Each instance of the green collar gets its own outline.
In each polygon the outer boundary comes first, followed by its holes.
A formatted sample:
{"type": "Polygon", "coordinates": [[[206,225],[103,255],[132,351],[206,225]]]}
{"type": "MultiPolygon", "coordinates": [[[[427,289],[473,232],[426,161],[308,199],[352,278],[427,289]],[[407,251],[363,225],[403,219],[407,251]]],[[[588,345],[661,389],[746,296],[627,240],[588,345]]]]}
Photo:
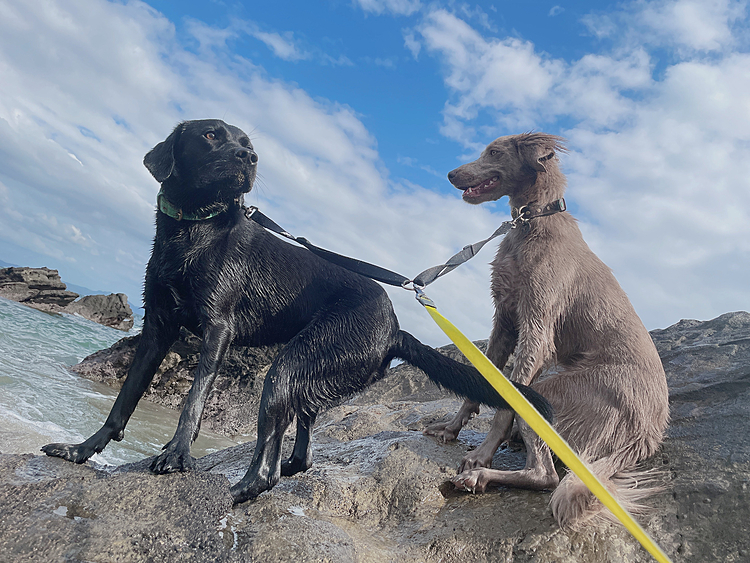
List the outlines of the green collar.
{"type": "Polygon", "coordinates": [[[157,197],[157,206],[158,210],[170,217],[179,221],[183,220],[194,221],[198,221],[207,220],[217,216],[228,209],[225,207],[215,211],[200,213],[183,213],[183,210],[172,204],[165,196],[161,189],[157,197]]]}

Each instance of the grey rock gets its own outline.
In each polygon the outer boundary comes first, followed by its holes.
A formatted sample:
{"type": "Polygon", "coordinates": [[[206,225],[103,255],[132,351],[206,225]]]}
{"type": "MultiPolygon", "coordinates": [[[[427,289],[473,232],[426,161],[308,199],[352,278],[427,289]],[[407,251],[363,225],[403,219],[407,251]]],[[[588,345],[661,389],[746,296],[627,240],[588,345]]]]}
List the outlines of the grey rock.
{"type": "Polygon", "coordinates": [[[38,290],[36,290],[29,288],[28,284],[22,282],[4,281],[0,281],[0,296],[13,301],[22,302],[29,298],[38,294],[38,290]]]}
{"type": "Polygon", "coordinates": [[[59,312],[78,297],[77,293],[67,291],[65,285],[61,280],[58,271],[45,268],[32,268],[10,267],[0,269],[0,297],[13,300],[46,312],[59,312]]]}
{"type": "Polygon", "coordinates": [[[57,270],[46,268],[10,267],[0,269],[0,296],[49,313],[67,313],[79,315],[89,320],[124,331],[130,330],[134,323],[133,313],[128,303],[126,295],[122,293],[106,295],[90,295],[79,298],[79,294],[66,290],[66,285],[61,279],[57,270]]]}
{"type": "Polygon", "coordinates": [[[76,314],[100,324],[124,331],[128,331],[132,328],[134,323],[133,312],[128,303],[127,296],[123,293],[106,295],[90,295],[84,296],[65,307],[64,312],[76,314]]]}
{"type": "Polygon", "coordinates": [[[53,270],[46,268],[8,267],[0,270],[0,280],[7,280],[11,282],[18,282],[26,284],[31,289],[48,290],[59,289],[63,290],[67,287],[62,281],[57,270],[53,270]]]}
{"type": "MultiPolygon", "coordinates": [[[[147,459],[106,472],[92,464],[77,466],[54,458],[0,454],[0,561],[228,561],[431,562],[639,563],[653,560],[621,526],[609,525],[572,532],[559,530],[547,505],[549,493],[498,488],[477,496],[454,491],[448,481],[467,448],[480,443],[491,413],[483,413],[463,431],[457,443],[444,445],[418,432],[432,420],[453,413],[460,402],[435,389],[417,370],[403,364],[366,392],[322,414],[315,429],[314,466],[305,473],[286,478],[258,499],[232,508],[227,486],[243,476],[255,448],[252,441],[199,459],[197,472],[163,476],[150,475],[147,459]]],[[[750,466],[746,437],[750,411],[750,314],[733,312],[708,322],[684,321],[652,334],[663,360],[670,386],[673,417],[665,445],[643,468],[657,471],[664,489],[650,500],[651,512],[639,520],[674,562],[750,561],[750,466]]],[[[523,467],[524,452],[513,446],[499,450],[492,465],[499,468],[523,467]]],[[[291,438],[285,442],[285,455],[291,449],[291,438]]]]}

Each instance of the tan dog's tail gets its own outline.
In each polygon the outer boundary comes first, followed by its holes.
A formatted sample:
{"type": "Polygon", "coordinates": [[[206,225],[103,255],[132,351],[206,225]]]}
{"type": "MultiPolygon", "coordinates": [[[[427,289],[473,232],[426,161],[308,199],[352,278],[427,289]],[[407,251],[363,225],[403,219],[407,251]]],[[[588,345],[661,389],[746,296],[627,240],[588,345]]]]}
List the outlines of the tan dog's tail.
{"type": "MultiPolygon", "coordinates": [[[[592,472],[626,510],[634,515],[647,513],[650,508],[641,502],[664,488],[660,486],[661,474],[658,470],[618,469],[623,465],[613,456],[608,456],[589,463],[592,472]]],[[[575,529],[588,522],[599,520],[603,521],[618,522],[615,516],[601,504],[581,480],[570,470],[553,492],[550,503],[554,515],[562,528],[575,529]]]]}

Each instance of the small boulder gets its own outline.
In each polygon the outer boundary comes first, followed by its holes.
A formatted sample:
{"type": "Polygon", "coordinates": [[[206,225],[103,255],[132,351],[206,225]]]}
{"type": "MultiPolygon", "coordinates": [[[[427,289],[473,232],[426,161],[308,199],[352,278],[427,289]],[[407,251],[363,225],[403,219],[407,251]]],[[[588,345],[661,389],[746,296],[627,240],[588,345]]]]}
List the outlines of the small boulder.
{"type": "Polygon", "coordinates": [[[134,322],[133,313],[128,303],[127,296],[123,293],[106,295],[87,295],[66,306],[64,312],[76,314],[100,324],[124,331],[129,331],[133,326],[134,322]]]}

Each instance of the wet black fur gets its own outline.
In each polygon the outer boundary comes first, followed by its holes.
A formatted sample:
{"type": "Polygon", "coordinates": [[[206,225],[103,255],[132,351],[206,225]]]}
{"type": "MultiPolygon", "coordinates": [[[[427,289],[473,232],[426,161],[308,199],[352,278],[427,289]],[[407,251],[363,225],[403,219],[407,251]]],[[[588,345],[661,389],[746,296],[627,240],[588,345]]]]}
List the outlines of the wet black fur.
{"type": "MultiPolygon", "coordinates": [[[[42,451],[80,464],[105,447],[110,440],[121,440],[128,420],[182,326],[203,337],[200,361],[174,437],[150,465],[155,473],[185,471],[195,466],[189,447],[198,434],[203,408],[229,344],[262,345],[287,342],[266,375],[258,419],[258,441],[248,473],[231,490],[236,503],[251,499],[274,486],[281,476],[307,470],[311,465],[310,432],[318,413],[381,378],[393,358],[400,358],[424,370],[433,381],[462,396],[501,409],[510,408],[476,370],[446,358],[400,329],[386,292],[377,283],[322,260],[306,250],[281,241],[242,215],[242,195],[250,190],[256,175],[257,157],[247,136],[239,129],[216,119],[184,122],[144,157],[144,164],[161,184],[167,199],[185,212],[227,210],[206,221],[178,221],[158,211],[153,251],[147,267],[144,297],[146,313],[141,341],[124,384],[103,427],[81,445],[49,444],[42,451]],[[296,415],[297,423],[296,441],[291,457],[282,463],[280,457],[283,434],[296,415]]],[[[523,393],[543,412],[550,414],[547,401],[530,389],[519,385],[523,393]]]]}

